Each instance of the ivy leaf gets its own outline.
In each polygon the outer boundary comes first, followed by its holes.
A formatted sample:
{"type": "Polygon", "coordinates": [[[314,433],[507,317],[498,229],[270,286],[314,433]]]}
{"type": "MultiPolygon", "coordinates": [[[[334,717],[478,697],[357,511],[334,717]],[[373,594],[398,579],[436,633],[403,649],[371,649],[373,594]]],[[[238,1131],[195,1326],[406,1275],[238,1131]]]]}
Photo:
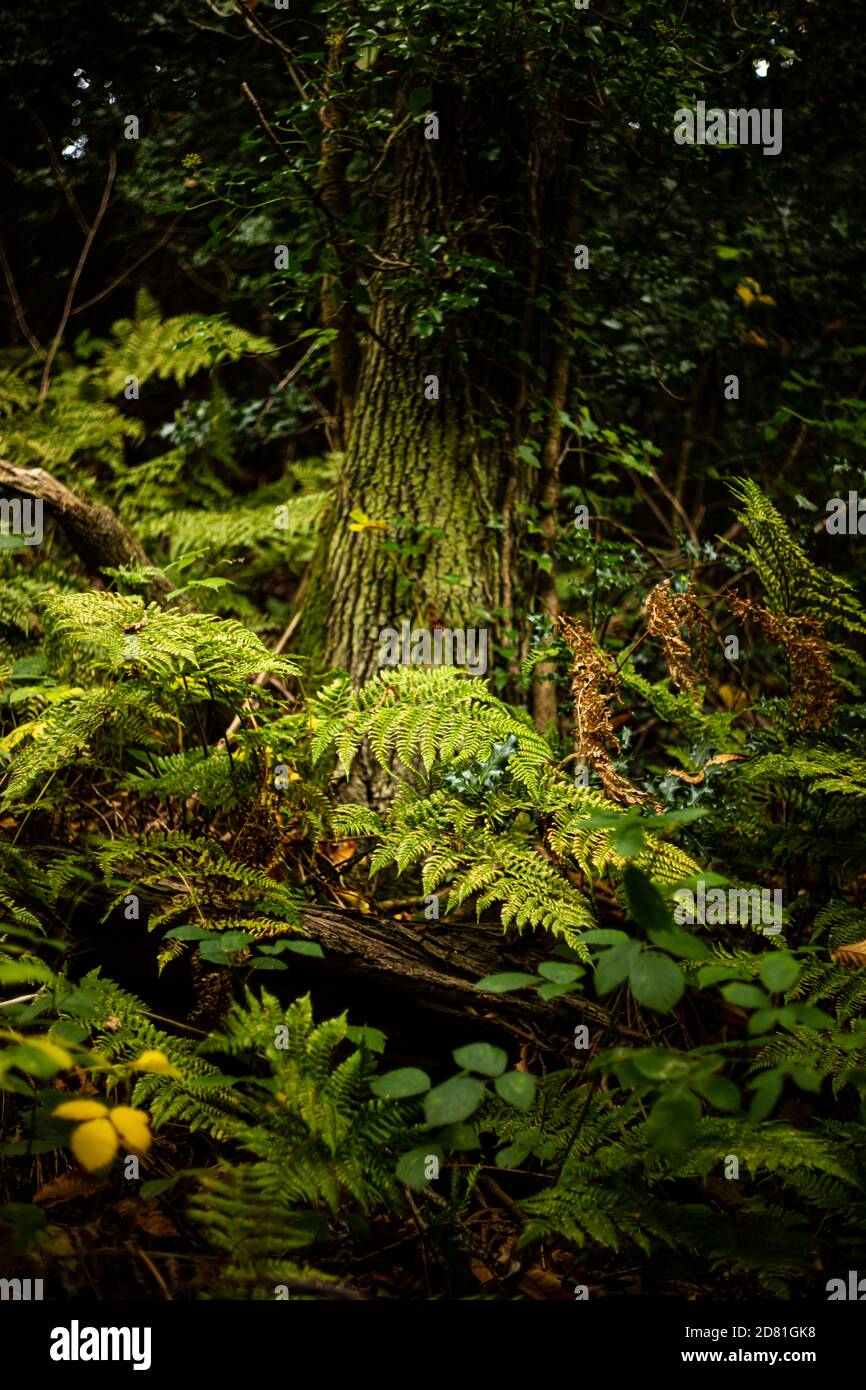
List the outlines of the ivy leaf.
{"type": "Polygon", "coordinates": [[[773,951],[762,959],[759,972],[762,983],[772,993],[780,993],[788,991],[796,980],[800,972],[800,966],[793,957],[783,951],[773,951]]]}
{"type": "Polygon", "coordinates": [[[387,1099],[399,1099],[420,1094],[429,1090],[431,1085],[430,1077],[422,1070],[415,1068],[400,1068],[377,1077],[370,1083],[371,1089],[377,1096],[387,1099]]]}
{"type": "Polygon", "coordinates": [[[487,1076],[499,1076],[505,1069],[508,1059],[504,1050],[486,1043],[478,1043],[464,1046],[453,1051],[453,1056],[458,1065],[463,1069],[480,1073],[487,1076]]]}
{"type": "Polygon", "coordinates": [[[685,986],[683,974],[679,967],[668,957],[652,950],[643,950],[631,963],[629,971],[629,989],[638,1002],[660,1013],[668,1013],[682,996],[685,986]]]}
{"type": "Polygon", "coordinates": [[[427,87],[419,87],[414,89],[409,93],[408,102],[409,108],[412,114],[416,117],[429,110],[433,99],[433,92],[431,88],[427,87]]]}
{"type": "Polygon", "coordinates": [[[499,1096],[508,1103],[523,1111],[531,1108],[535,1095],[535,1077],[525,1072],[512,1071],[496,1078],[494,1085],[499,1096]]]}
{"type": "Polygon", "coordinates": [[[474,1078],[458,1076],[450,1079],[428,1092],[424,1103],[425,1117],[429,1126],[439,1126],[452,1124],[465,1120],[477,1109],[485,1094],[484,1083],[474,1078]]]}
{"type": "Polygon", "coordinates": [[[502,972],[485,976],[473,985],[476,990],[497,994],[509,992],[536,983],[536,977],[530,974],[518,972],[502,972]]]}

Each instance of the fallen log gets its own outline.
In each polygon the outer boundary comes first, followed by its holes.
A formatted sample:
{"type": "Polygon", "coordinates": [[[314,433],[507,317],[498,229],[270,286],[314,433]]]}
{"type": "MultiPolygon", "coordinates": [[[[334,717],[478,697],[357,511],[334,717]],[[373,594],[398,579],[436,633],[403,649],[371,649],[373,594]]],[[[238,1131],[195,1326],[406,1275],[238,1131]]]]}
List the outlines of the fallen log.
{"type": "Polygon", "coordinates": [[[485,976],[506,971],[534,972],[540,962],[551,957],[553,942],[549,936],[504,932],[498,922],[463,923],[433,922],[421,924],[353,913],[333,907],[314,905],[303,911],[303,929],[325,952],[325,959],[308,961],[313,981],[317,976],[399,993],[416,1008],[429,1013],[485,1021],[522,1035],[568,1035],[580,1023],[594,1024],[643,1043],[642,1035],[620,1023],[605,1008],[578,992],[545,1002],[533,991],[502,995],[477,991],[474,984],[485,976]]]}
{"type": "MultiPolygon", "coordinates": [[[[43,469],[25,467],[0,458],[0,485],[45,504],[64,532],[71,546],[81,559],[89,574],[97,576],[104,567],[117,568],[132,564],[146,566],[151,563],[139,541],[109,507],[89,501],[79,496],[43,469]]],[[[161,603],[173,585],[162,576],[156,576],[150,583],[154,598],[161,603]]]]}
{"type": "MultiPolygon", "coordinates": [[[[318,1015],[348,1009],[352,1020],[385,1028],[398,1019],[403,1030],[424,1032],[438,1019],[477,1029],[483,1026],[542,1044],[569,1038],[580,1023],[589,1026],[591,1035],[605,1033],[645,1045],[648,1039],[582,991],[544,1001],[533,989],[502,995],[478,991],[474,985],[485,976],[508,971],[535,972],[540,962],[550,959],[555,942],[549,934],[503,930],[499,921],[465,922],[443,920],[421,923],[378,916],[332,905],[313,903],[303,908],[300,929],[307,938],[318,943],[325,954],[320,958],[298,955],[285,956],[289,974],[250,975],[252,987],[262,985],[282,999],[284,984],[294,996],[309,989],[318,1015]]],[[[121,905],[115,907],[95,937],[91,929],[78,938],[79,961],[90,966],[89,955],[112,978],[147,999],[160,999],[160,1010],[183,1022],[194,998],[190,973],[179,961],[160,976],[157,969],[157,941],[146,925],[184,886],[164,879],[141,895],[141,920],[127,921],[121,905]]],[[[106,904],[91,901],[79,920],[98,921],[106,904]]],[[[219,904],[211,903],[213,914],[220,915],[219,904]]],[[[287,926],[287,936],[299,933],[287,926]]]]}

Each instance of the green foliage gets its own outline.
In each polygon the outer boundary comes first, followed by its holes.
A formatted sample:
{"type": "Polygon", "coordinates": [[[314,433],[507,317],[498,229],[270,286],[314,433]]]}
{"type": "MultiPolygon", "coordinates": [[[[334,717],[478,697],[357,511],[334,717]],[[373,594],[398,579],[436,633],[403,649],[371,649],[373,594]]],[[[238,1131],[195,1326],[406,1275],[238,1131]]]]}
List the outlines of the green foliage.
{"type": "Polygon", "coordinates": [[[866,622],[853,585],[832,575],[815,565],[793,538],[780,512],[752,479],[743,479],[733,489],[743,508],[738,517],[748,529],[751,543],[744,547],[734,547],[747,563],[753,565],[765,592],[768,605],[772,611],[836,622],[851,632],[866,633],[866,622]]]}
{"type": "Polygon", "coordinates": [[[130,376],[142,384],[154,375],[162,379],[171,378],[179,385],[204,368],[211,368],[227,358],[235,358],[245,353],[265,353],[272,347],[268,342],[232,325],[220,315],[186,315],[163,319],[151,295],[143,289],[138,292],[133,320],[119,320],[111,329],[116,342],[106,349],[102,370],[102,380],[107,396],[120,395],[130,376]]]}

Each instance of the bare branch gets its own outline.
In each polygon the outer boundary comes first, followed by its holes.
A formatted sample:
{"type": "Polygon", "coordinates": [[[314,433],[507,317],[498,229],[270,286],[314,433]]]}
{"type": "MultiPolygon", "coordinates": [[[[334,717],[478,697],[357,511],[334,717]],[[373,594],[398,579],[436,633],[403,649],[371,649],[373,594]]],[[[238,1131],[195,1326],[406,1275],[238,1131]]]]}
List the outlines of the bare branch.
{"type": "Polygon", "coordinates": [[[124,283],[136,269],[165,245],[168,241],[181,219],[189,209],[184,209],[171,223],[165,232],[156,243],[98,293],[74,308],[71,312],[70,317],[79,314],[104,298],[120,285],[124,283]]]}
{"type": "Polygon", "coordinates": [[[77,287],[93,242],[106,212],[116,172],[117,162],[116,152],[112,151],[109,156],[109,170],[99,207],[72,275],[59,325],[45,361],[39,392],[40,400],[44,400],[48,390],[51,370],[71,313],[72,305],[77,287]]]}
{"type": "Polygon", "coordinates": [[[32,333],[27,323],[23,307],[14,282],[10,265],[6,256],[4,247],[0,241],[0,262],[9,292],[18,325],[23,335],[33,349],[39,356],[44,358],[46,354],[45,350],[32,333]]]}
{"type": "Polygon", "coordinates": [[[38,128],[59,184],[70,207],[83,233],[86,237],[90,230],[89,226],[66,176],[46,128],[39,116],[28,106],[27,109],[38,128]]]}
{"type": "MultiPolygon", "coordinates": [[[[51,509],[73,548],[82,560],[89,573],[96,576],[106,567],[119,567],[130,564],[148,566],[150,562],[141,544],[109,507],[84,500],[69,489],[51,474],[40,468],[28,468],[0,458],[0,484],[22,494],[42,501],[51,509]]],[[[154,598],[161,602],[172,587],[168,580],[155,579],[152,586],[154,598]]]]}

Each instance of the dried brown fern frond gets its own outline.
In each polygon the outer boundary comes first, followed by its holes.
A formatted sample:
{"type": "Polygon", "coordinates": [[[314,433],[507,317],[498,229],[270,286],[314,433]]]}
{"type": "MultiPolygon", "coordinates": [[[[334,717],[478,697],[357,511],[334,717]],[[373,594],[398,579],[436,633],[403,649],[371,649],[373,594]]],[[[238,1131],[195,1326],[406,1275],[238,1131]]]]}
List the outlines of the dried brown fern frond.
{"type": "Polygon", "coordinates": [[[790,689],[789,711],[798,732],[825,727],[832,718],[838,698],[838,689],[830,659],[830,649],[825,634],[824,621],[806,617],[771,613],[756,602],[731,593],[728,600],[732,612],[740,623],[750,619],[757,624],[768,641],[783,647],[790,665],[790,689]]]}
{"type": "Polygon", "coordinates": [[[648,596],[645,605],[648,624],[648,634],[660,640],[671,679],[680,690],[693,690],[698,685],[705,671],[707,638],[710,628],[704,613],[690,592],[679,593],[672,590],[670,578],[655,586],[648,596]],[[699,670],[695,668],[690,641],[695,643],[699,670]],[[683,635],[685,629],[688,641],[683,635]]]}
{"type": "Polygon", "coordinates": [[[610,705],[619,689],[614,661],[599,648],[591,632],[576,620],[562,614],[557,620],[560,634],[573,653],[570,682],[574,703],[574,746],[577,757],[597,773],[606,792],[615,800],[630,805],[645,801],[647,797],[617,773],[613,766],[610,748],[619,751],[620,743],[616,736],[610,705]]]}
{"type": "Polygon", "coordinates": [[[866,939],[858,942],[839,947],[830,954],[832,960],[846,966],[856,968],[866,968],[866,939]]]}

